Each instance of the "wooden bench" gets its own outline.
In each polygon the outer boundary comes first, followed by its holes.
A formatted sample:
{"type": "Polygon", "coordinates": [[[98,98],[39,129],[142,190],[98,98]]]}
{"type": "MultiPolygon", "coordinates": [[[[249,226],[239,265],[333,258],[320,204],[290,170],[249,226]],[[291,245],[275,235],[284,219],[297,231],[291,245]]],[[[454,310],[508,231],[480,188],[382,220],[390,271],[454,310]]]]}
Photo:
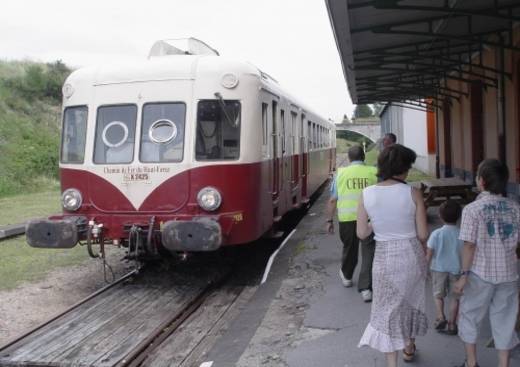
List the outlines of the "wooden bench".
{"type": "Polygon", "coordinates": [[[421,181],[421,189],[423,192],[426,207],[439,205],[447,199],[452,199],[457,201],[461,204],[467,204],[474,200],[477,194],[472,189],[472,185],[465,182],[458,178],[452,177],[450,178],[446,178],[427,180],[421,181]]]}

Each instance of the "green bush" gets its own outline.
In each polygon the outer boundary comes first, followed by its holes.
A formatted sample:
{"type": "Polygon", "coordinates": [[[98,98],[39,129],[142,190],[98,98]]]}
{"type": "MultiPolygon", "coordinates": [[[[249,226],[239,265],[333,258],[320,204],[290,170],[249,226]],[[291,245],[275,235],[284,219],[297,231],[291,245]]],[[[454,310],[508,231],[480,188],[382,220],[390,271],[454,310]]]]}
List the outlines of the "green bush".
{"type": "MultiPolygon", "coordinates": [[[[59,136],[61,92],[62,84],[71,71],[60,61],[48,64],[40,64],[28,62],[0,62],[0,173],[0,197],[31,191],[45,190],[49,188],[41,185],[43,183],[57,182],[58,177],[59,136]]],[[[54,189],[56,184],[50,184],[54,189]]]]}
{"type": "Polygon", "coordinates": [[[61,103],[61,89],[66,77],[70,74],[70,70],[59,60],[54,63],[42,64],[28,64],[25,69],[24,73],[20,75],[6,78],[3,82],[7,88],[11,89],[16,96],[32,101],[39,99],[47,98],[51,100],[51,103],[61,103]]]}

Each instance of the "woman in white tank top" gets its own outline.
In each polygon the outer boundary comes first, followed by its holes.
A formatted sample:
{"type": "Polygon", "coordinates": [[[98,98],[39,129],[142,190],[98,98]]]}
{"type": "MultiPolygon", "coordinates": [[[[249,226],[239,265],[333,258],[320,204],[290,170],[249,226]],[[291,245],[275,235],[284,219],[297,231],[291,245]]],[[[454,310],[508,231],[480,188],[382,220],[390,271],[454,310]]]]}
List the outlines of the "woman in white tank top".
{"type": "Polygon", "coordinates": [[[378,158],[378,176],[384,181],[365,189],[359,202],[357,220],[357,235],[361,240],[375,232],[376,248],[372,270],[373,282],[373,298],[370,321],[359,343],[360,347],[366,345],[385,353],[388,367],[397,367],[398,350],[403,350],[403,359],[408,362],[413,360],[415,353],[415,337],[425,335],[428,323],[425,312],[425,287],[427,268],[425,255],[428,232],[426,220],[426,211],[421,192],[403,182],[416,158],[416,153],[398,143],[385,149],[378,158]]]}

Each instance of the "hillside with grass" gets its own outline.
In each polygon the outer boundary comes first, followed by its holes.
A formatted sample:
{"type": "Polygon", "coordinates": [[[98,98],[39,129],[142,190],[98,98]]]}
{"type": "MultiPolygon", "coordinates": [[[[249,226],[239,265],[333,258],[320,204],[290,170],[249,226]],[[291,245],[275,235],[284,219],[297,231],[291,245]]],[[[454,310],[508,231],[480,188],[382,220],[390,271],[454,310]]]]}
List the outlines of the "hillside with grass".
{"type": "Polygon", "coordinates": [[[20,62],[0,62],[0,197],[32,192],[38,192],[56,189],[58,185],[58,170],[61,88],[64,81],[71,70],[60,61],[45,64],[26,61],[20,62]]]}

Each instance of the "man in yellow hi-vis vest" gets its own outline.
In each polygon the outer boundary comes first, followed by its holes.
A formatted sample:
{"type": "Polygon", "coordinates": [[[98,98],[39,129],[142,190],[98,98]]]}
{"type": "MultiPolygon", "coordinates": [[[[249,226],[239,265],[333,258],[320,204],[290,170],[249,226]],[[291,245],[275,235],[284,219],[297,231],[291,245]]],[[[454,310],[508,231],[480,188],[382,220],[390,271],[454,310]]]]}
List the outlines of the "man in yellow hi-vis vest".
{"type": "MultiPolygon", "coordinates": [[[[365,155],[362,146],[353,146],[348,151],[348,156],[350,163],[347,167],[340,167],[331,186],[331,196],[328,203],[327,212],[328,216],[327,229],[330,233],[334,233],[333,218],[336,207],[338,214],[340,238],[343,244],[342,263],[339,273],[344,287],[353,287],[352,277],[358,261],[359,240],[356,234],[357,206],[362,190],[366,187],[377,183],[377,171],[376,167],[365,165],[365,155]]],[[[362,241],[361,248],[362,261],[358,284],[358,288],[364,301],[369,303],[372,298],[372,265],[375,248],[375,242],[372,235],[366,240],[362,241]]]]}

